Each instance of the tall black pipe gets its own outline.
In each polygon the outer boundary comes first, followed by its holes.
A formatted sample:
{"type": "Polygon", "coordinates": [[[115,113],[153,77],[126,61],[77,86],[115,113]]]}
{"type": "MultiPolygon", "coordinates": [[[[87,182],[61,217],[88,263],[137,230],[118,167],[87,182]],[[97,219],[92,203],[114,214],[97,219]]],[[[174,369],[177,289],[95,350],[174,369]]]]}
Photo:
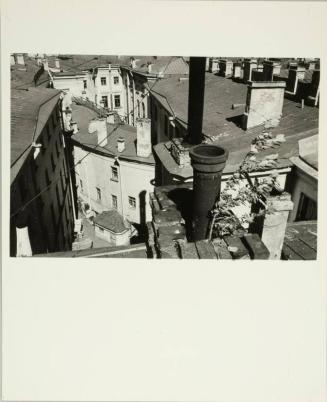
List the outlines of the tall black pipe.
{"type": "Polygon", "coordinates": [[[203,113],[204,101],[205,79],[205,75],[206,57],[191,57],[190,60],[189,83],[188,117],[188,138],[190,143],[195,145],[202,143],[202,133],[203,113]]]}
{"type": "Polygon", "coordinates": [[[211,219],[210,212],[213,208],[215,203],[220,197],[221,176],[228,156],[228,151],[223,148],[216,145],[208,144],[201,144],[193,147],[190,151],[191,161],[193,168],[193,212],[192,216],[193,230],[193,240],[196,241],[206,239],[208,236],[208,232],[209,224],[211,219]]]}

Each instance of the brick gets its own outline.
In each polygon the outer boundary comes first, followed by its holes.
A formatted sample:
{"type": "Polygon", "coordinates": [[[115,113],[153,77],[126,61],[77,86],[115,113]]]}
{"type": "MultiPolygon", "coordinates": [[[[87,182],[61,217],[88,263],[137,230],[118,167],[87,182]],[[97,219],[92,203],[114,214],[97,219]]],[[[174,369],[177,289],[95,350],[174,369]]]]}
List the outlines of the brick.
{"type": "Polygon", "coordinates": [[[156,223],[157,224],[161,226],[167,225],[168,226],[172,224],[178,224],[182,222],[182,217],[180,212],[176,209],[169,209],[165,211],[154,211],[153,218],[156,223]]]}
{"type": "Polygon", "coordinates": [[[178,245],[179,245],[181,256],[182,259],[197,259],[199,258],[195,243],[193,242],[187,242],[184,240],[177,240],[178,245]]]}
{"type": "Polygon", "coordinates": [[[269,251],[265,245],[260,238],[258,234],[246,234],[243,236],[243,240],[249,252],[251,259],[268,259],[269,257],[269,251]]]}
{"type": "Polygon", "coordinates": [[[195,243],[199,256],[200,259],[217,259],[217,255],[216,254],[213,246],[211,242],[209,242],[206,240],[196,241],[195,243]]]}
{"type": "Polygon", "coordinates": [[[248,251],[241,240],[238,236],[225,236],[224,239],[227,245],[229,251],[234,259],[250,259],[249,253],[248,251]]]}
{"type": "Polygon", "coordinates": [[[218,259],[223,259],[221,260],[228,259],[232,259],[232,255],[231,254],[228,250],[226,243],[221,239],[214,239],[212,242],[212,243],[218,259]]]}

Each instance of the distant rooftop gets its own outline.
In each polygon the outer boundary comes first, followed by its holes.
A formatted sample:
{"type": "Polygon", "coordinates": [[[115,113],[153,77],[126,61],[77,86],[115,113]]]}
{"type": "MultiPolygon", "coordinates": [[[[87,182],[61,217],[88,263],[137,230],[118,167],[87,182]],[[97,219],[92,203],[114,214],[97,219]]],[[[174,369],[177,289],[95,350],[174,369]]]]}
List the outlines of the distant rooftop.
{"type": "Polygon", "coordinates": [[[31,147],[32,142],[36,141],[60,97],[60,91],[53,89],[39,87],[37,88],[30,88],[27,90],[12,90],[11,95],[11,182],[13,181],[25,160],[31,147]]]}
{"type": "MultiPolygon", "coordinates": [[[[251,140],[263,131],[263,126],[244,131],[240,126],[247,95],[247,84],[237,83],[232,80],[221,77],[211,73],[206,73],[203,124],[203,133],[208,140],[227,148],[230,153],[224,172],[235,171],[238,166],[250,149],[251,140]],[[240,106],[233,110],[231,104],[239,104],[240,106]]],[[[271,148],[260,152],[260,158],[272,153],[278,153],[280,166],[290,165],[289,158],[298,155],[298,140],[318,133],[318,125],[319,109],[305,105],[303,110],[300,105],[293,101],[284,98],[283,113],[279,126],[268,130],[273,134],[284,134],[286,139],[285,143],[275,149],[271,148]]],[[[163,79],[157,82],[155,89],[151,91],[151,95],[159,101],[166,109],[170,113],[175,115],[177,121],[187,129],[188,109],[188,80],[182,80],[172,77],[163,79]]],[[[154,146],[155,151],[168,166],[171,172],[172,168],[178,176],[185,177],[192,176],[192,167],[180,168],[176,163],[163,143],[154,146]]]]}
{"type": "Polygon", "coordinates": [[[10,66],[11,72],[11,89],[25,89],[35,85],[34,77],[37,77],[36,86],[47,86],[49,79],[48,73],[42,69],[42,67],[37,65],[36,60],[24,54],[25,65],[17,64],[10,66]]]}
{"type": "Polygon", "coordinates": [[[105,211],[97,215],[94,219],[94,224],[100,226],[113,232],[117,234],[123,233],[130,229],[130,227],[121,215],[115,210],[108,210],[110,211],[105,211]]]}
{"type": "Polygon", "coordinates": [[[91,134],[88,131],[88,127],[90,120],[97,117],[97,113],[96,112],[81,105],[72,104],[72,113],[74,121],[76,121],[79,128],[79,132],[71,137],[75,142],[79,143],[91,150],[95,148],[97,152],[111,156],[117,156],[121,159],[144,164],[152,165],[156,164],[152,155],[146,158],[138,157],[136,151],[136,128],[128,125],[115,125],[107,123],[108,140],[107,145],[97,147],[98,141],[96,132],[91,134]],[[125,138],[125,150],[119,154],[117,147],[117,142],[118,138],[125,138]]]}

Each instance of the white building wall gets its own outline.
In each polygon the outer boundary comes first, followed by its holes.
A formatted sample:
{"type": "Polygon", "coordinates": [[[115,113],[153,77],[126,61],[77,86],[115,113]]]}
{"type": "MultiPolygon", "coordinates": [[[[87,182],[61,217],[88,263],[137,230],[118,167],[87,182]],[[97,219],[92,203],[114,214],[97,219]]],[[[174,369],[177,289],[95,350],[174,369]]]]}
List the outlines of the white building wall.
{"type": "MultiPolygon", "coordinates": [[[[152,220],[151,209],[149,203],[149,193],[154,191],[151,182],[155,176],[155,167],[143,164],[119,160],[118,166],[113,158],[90,153],[82,162],[76,166],[76,180],[78,187],[77,192],[79,197],[85,202],[89,203],[91,209],[98,213],[113,208],[112,199],[112,195],[117,196],[117,210],[122,216],[132,222],[140,223],[140,193],[145,192],[145,214],[147,222],[152,220]],[[116,167],[118,170],[118,182],[112,179],[111,167],[116,167]],[[134,210],[129,204],[129,196],[135,198],[136,202],[136,207],[134,210]],[[97,199],[97,187],[101,192],[101,200],[97,199]],[[82,179],[83,189],[79,184],[82,179]]],[[[86,155],[86,151],[75,145],[74,150],[75,164],[86,155]]]]}
{"type": "Polygon", "coordinates": [[[84,89],[84,85],[83,80],[88,78],[81,76],[75,76],[73,77],[53,77],[53,82],[54,88],[59,90],[70,91],[72,95],[72,96],[76,96],[81,97],[84,89]]]}

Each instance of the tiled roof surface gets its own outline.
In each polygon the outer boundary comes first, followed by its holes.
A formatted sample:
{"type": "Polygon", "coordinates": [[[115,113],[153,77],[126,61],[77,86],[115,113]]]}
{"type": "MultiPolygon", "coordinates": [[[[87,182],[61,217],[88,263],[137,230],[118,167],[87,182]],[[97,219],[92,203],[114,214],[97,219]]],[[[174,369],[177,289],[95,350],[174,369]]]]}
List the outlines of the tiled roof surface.
{"type": "Polygon", "coordinates": [[[98,225],[107,229],[115,233],[122,233],[130,229],[130,227],[121,215],[115,210],[111,210],[109,211],[105,211],[97,215],[94,219],[95,226],[96,225],[98,225]]]}
{"type": "MultiPolygon", "coordinates": [[[[39,71],[41,72],[41,67],[37,65],[35,60],[27,56],[24,57],[25,65],[26,66],[17,64],[11,66],[11,88],[16,89],[24,89],[35,85],[34,78],[39,71]]],[[[37,82],[37,86],[45,86],[49,83],[49,78],[48,73],[44,71],[38,78],[37,82]]]]}
{"type": "MultiPolygon", "coordinates": [[[[243,159],[250,148],[251,140],[262,132],[262,126],[245,131],[239,127],[240,118],[244,111],[244,107],[232,109],[232,104],[246,104],[247,85],[233,81],[207,72],[206,77],[205,97],[203,121],[203,133],[207,136],[212,138],[213,142],[227,148],[230,152],[225,171],[233,171],[243,159]]],[[[279,126],[270,130],[273,134],[285,134],[286,142],[276,149],[268,149],[260,152],[260,158],[272,153],[278,153],[282,164],[288,163],[289,157],[298,155],[298,140],[317,133],[319,110],[305,105],[303,110],[296,102],[284,98],[283,115],[279,126]]],[[[188,104],[188,80],[181,80],[174,78],[167,78],[158,81],[152,94],[170,113],[171,107],[176,117],[187,128],[188,104]]],[[[163,151],[164,144],[159,144],[154,149],[163,151]]],[[[178,167],[179,172],[182,173],[182,169],[178,167]]]]}
{"type": "Polygon", "coordinates": [[[283,247],[283,258],[290,260],[315,260],[317,257],[317,221],[300,221],[298,222],[288,223],[287,225],[283,247]]]}
{"type": "Polygon", "coordinates": [[[12,181],[22,165],[28,154],[32,141],[36,141],[48,119],[52,111],[59,99],[60,91],[40,87],[38,88],[30,88],[28,91],[24,90],[12,90],[11,97],[11,177],[12,181]]]}
{"type": "MultiPolygon", "coordinates": [[[[151,154],[148,158],[138,157],[136,151],[136,128],[128,125],[113,125],[108,123],[107,126],[108,140],[107,145],[98,147],[98,150],[111,156],[119,156],[119,158],[135,162],[154,165],[154,159],[151,154]],[[119,137],[125,138],[125,150],[118,154],[117,145],[117,141],[119,137]]],[[[97,139],[97,133],[89,134],[88,129],[89,121],[97,116],[96,112],[80,105],[72,104],[72,111],[73,118],[77,123],[79,128],[79,132],[72,136],[73,140],[91,149],[96,147],[98,142],[97,139]]]]}

